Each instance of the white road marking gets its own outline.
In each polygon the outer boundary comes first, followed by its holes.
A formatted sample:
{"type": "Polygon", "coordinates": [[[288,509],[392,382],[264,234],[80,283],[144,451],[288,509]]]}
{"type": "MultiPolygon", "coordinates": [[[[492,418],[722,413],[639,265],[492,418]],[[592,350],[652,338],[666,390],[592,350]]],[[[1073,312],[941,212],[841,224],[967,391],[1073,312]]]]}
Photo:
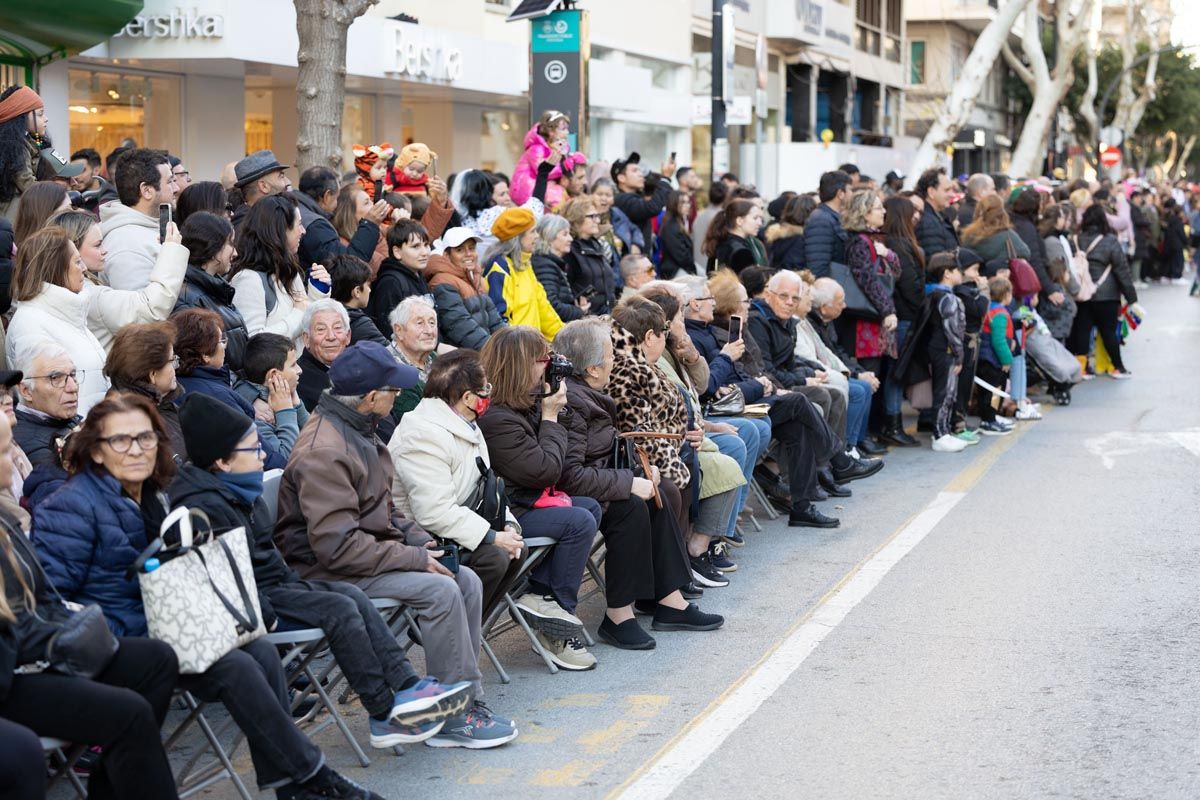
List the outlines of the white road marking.
{"type": "Polygon", "coordinates": [[[1193,429],[1179,432],[1147,432],[1113,431],[1099,436],[1086,439],[1083,444],[1089,452],[1100,458],[1102,464],[1109,470],[1114,468],[1117,456],[1131,455],[1149,450],[1154,450],[1177,446],[1181,446],[1200,457],[1200,430],[1193,429]]]}
{"type": "Polygon", "coordinates": [[[652,766],[624,790],[613,796],[614,800],[660,800],[669,796],[743,723],[788,680],[815,649],[882,580],[888,572],[921,542],[966,495],[962,492],[941,492],[912,520],[834,592],[825,598],[803,623],[734,690],[702,720],[660,754],[652,766]]]}
{"type": "Polygon", "coordinates": [[[1195,456],[1200,457],[1200,432],[1192,431],[1178,432],[1170,434],[1171,438],[1188,450],[1195,456]]]}

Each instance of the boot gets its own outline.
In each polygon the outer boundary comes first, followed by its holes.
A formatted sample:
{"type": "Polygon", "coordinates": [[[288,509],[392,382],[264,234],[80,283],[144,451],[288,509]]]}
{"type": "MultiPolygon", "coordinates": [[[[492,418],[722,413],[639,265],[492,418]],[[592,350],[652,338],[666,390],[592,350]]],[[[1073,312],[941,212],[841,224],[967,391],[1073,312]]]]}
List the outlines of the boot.
{"type": "Polygon", "coordinates": [[[917,447],[921,444],[904,429],[901,415],[888,415],[884,429],[879,435],[879,439],[888,444],[903,447],[917,447]]]}

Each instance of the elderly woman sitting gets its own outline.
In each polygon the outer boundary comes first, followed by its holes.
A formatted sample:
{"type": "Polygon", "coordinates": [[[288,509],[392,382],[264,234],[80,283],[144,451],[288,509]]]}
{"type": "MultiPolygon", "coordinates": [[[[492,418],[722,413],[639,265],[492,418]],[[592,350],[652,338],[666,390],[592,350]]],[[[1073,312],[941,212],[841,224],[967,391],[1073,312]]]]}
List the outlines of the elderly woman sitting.
{"type": "Polygon", "coordinates": [[[538,236],[534,246],[531,263],[538,280],[542,285],[553,308],[564,323],[582,318],[591,308],[590,300],[582,294],[577,298],[568,277],[567,259],[572,250],[573,242],[572,227],[568,220],[554,214],[547,214],[540,219],[534,228],[538,236]]]}
{"type": "Polygon", "coordinates": [[[437,356],[436,351],[438,344],[438,321],[434,304],[430,295],[413,295],[404,299],[389,315],[392,332],[392,338],[387,350],[400,362],[414,367],[420,375],[420,380],[413,388],[403,390],[397,397],[393,407],[392,416],[398,424],[405,413],[414,409],[421,400],[428,377],[437,356]]]}
{"type": "Polygon", "coordinates": [[[600,528],[607,545],[606,580],[607,615],[598,630],[599,639],[621,649],[653,649],[656,641],[642,630],[634,618],[633,603],[653,615],[654,630],[713,630],[723,625],[723,617],[703,613],[680,593],[691,581],[690,567],[681,530],[670,509],[680,507],[679,488],[654,467],[651,476],[638,476],[631,468],[617,468],[612,462],[617,435],[615,402],[605,392],[614,361],[610,327],[604,320],[590,319],[568,323],[555,337],[554,349],[574,364],[574,374],[567,379],[567,404],[572,413],[566,418],[568,449],[560,486],[565,492],[590,496],[605,505],[600,528]],[[671,498],[664,504],[661,498],[652,506],[657,494],[671,498]]]}

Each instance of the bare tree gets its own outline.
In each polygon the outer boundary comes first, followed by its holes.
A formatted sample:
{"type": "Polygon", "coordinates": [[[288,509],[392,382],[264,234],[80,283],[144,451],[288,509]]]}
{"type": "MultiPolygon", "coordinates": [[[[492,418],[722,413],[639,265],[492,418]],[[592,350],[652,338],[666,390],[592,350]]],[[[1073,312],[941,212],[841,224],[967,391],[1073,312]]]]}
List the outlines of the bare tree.
{"type": "Polygon", "coordinates": [[[1149,20],[1150,11],[1145,0],[1128,0],[1125,10],[1126,20],[1126,35],[1121,38],[1122,64],[1123,73],[1120,81],[1117,108],[1113,123],[1127,138],[1135,133],[1150,102],[1155,98],[1157,86],[1156,73],[1159,60],[1159,33],[1161,26],[1170,24],[1170,18],[1158,17],[1149,20]],[[1138,44],[1146,42],[1150,50],[1145,73],[1140,86],[1135,91],[1133,65],[1138,56],[1138,44]]]}
{"type": "Polygon", "coordinates": [[[297,169],[301,172],[311,166],[319,165],[341,168],[341,132],[345,91],[347,37],[349,26],[379,0],[294,0],[299,46],[298,55],[297,106],[298,112],[297,169]]]}
{"type": "Polygon", "coordinates": [[[977,38],[958,78],[916,152],[907,181],[910,187],[921,173],[935,164],[938,154],[953,141],[970,116],[987,78],[999,56],[1001,49],[1021,12],[1027,8],[1031,10],[1027,16],[1036,17],[1035,0],[1008,0],[977,38]]]}
{"type": "Polygon", "coordinates": [[[1017,176],[1026,176],[1038,173],[1045,155],[1046,140],[1057,109],[1070,87],[1074,77],[1073,57],[1083,42],[1094,0],[1080,0],[1073,9],[1070,0],[1055,0],[1051,11],[1056,31],[1056,63],[1052,70],[1048,64],[1040,33],[1037,15],[1032,13],[1026,15],[1019,42],[1028,65],[1019,59],[1005,41],[1001,46],[1007,63],[1029,88],[1033,96],[1033,102],[1025,119],[1023,129],[1011,161],[1010,173],[1017,176]]]}

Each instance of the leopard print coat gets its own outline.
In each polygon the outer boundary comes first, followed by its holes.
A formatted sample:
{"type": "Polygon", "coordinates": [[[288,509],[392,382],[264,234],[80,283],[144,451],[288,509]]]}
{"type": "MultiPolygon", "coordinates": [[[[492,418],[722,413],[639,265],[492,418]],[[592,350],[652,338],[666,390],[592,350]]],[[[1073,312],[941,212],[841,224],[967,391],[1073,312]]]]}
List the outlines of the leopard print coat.
{"type": "MultiPolygon", "coordinates": [[[[611,326],[614,351],[614,365],[607,390],[617,405],[616,424],[620,432],[648,431],[684,435],[687,427],[687,410],[679,390],[659,368],[648,363],[631,334],[614,321],[611,326]]],[[[686,487],[691,479],[690,471],[680,457],[681,441],[648,439],[639,443],[646,451],[653,465],[657,466],[664,477],[680,487],[686,487]]]]}

